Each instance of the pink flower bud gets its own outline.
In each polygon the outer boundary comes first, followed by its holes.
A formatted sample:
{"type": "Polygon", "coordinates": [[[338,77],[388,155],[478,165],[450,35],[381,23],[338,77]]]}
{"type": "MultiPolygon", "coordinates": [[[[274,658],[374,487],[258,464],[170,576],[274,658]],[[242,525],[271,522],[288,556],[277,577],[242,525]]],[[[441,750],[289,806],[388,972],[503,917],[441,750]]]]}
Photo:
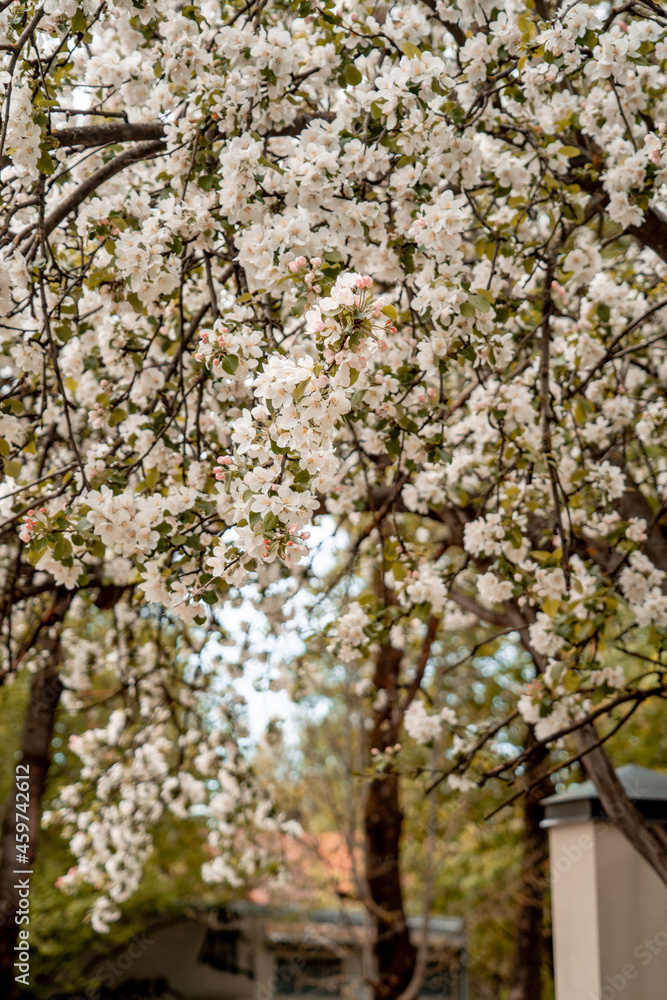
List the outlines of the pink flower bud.
{"type": "Polygon", "coordinates": [[[290,534],[295,534],[298,530],[298,526],[295,522],[289,526],[289,530],[290,534]]]}
{"type": "Polygon", "coordinates": [[[314,268],[318,268],[321,266],[322,262],[322,258],[320,257],[314,257],[310,259],[310,265],[314,268]]]}
{"type": "Polygon", "coordinates": [[[220,365],[220,361],[218,358],[214,358],[212,362],[212,364],[215,368],[216,367],[220,365]]]}
{"type": "Polygon", "coordinates": [[[232,458],[229,456],[225,456],[220,460],[222,464],[228,466],[232,464],[232,458]]]}
{"type": "Polygon", "coordinates": [[[199,362],[203,361],[204,359],[204,355],[199,352],[198,351],[195,355],[195,360],[199,362]]]}

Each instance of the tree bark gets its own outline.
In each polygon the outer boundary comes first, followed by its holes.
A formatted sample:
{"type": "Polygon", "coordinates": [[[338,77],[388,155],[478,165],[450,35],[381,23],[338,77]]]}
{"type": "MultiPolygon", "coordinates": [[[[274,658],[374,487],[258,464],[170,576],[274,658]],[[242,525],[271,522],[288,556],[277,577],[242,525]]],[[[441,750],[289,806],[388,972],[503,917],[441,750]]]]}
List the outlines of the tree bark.
{"type": "MultiPolygon", "coordinates": [[[[63,686],[58,673],[60,658],[60,642],[58,624],[41,644],[48,654],[46,665],[33,677],[24,725],[21,765],[28,767],[29,797],[27,817],[29,840],[25,863],[17,859],[17,803],[26,801],[24,795],[17,792],[16,779],[2,827],[2,856],[0,862],[0,997],[9,1000],[16,995],[17,988],[14,965],[17,955],[15,948],[18,938],[19,892],[17,883],[29,877],[21,874],[22,870],[32,871],[37,848],[43,800],[50,760],[50,746],[57,707],[63,686]]],[[[30,923],[23,923],[22,928],[30,930],[30,923]]],[[[19,820],[24,817],[25,813],[19,813],[19,820]]]]}
{"type": "MultiPolygon", "coordinates": [[[[365,837],[366,878],[373,905],[371,912],[375,922],[376,936],[374,951],[376,966],[373,987],[374,1000],[396,1000],[411,982],[418,952],[411,941],[405,916],[400,875],[400,847],[402,819],[399,796],[399,778],[390,765],[371,780],[366,800],[364,817],[365,837]]],[[[370,739],[370,748],[382,752],[395,743],[397,735],[392,717],[397,700],[401,652],[386,644],[378,655],[376,662],[375,686],[386,694],[386,705],[375,713],[374,726],[370,739]]]]}
{"type": "Polygon", "coordinates": [[[547,750],[536,742],[534,728],[530,726],[527,744],[535,748],[528,760],[524,780],[528,790],[523,800],[523,851],[520,890],[517,917],[516,947],[512,985],[509,1000],[541,1000],[543,966],[546,956],[544,928],[544,894],[547,883],[548,837],[546,830],[541,828],[542,810],[539,801],[552,789],[546,773],[547,750]],[[535,787],[529,788],[541,775],[542,779],[535,787]]]}
{"type": "Polygon", "coordinates": [[[577,750],[584,755],[582,761],[588,775],[593,781],[597,789],[602,806],[610,821],[614,823],[667,886],[667,841],[655,825],[648,822],[637,809],[626,794],[603,747],[599,745],[599,738],[593,723],[588,723],[574,733],[574,737],[577,750]]]}

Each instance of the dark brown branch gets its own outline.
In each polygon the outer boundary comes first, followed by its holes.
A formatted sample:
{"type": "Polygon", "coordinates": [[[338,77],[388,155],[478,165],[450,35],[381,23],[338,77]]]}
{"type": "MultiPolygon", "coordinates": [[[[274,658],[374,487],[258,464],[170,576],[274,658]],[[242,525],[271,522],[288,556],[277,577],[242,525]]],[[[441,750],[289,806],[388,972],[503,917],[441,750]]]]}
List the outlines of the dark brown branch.
{"type": "Polygon", "coordinates": [[[440,616],[430,615],[428,620],[427,631],[422,644],[415,674],[398,709],[398,719],[394,722],[395,728],[400,724],[408,707],[412,702],[420,687],[429,658],[432,646],[441,620],[440,616]]]}
{"type": "Polygon", "coordinates": [[[164,125],[160,122],[133,123],[121,121],[106,121],[90,125],[67,127],[55,130],[51,133],[52,137],[58,140],[60,148],[77,147],[87,148],[111,143],[148,141],[164,138],[164,125]]]}
{"type": "MultiPolygon", "coordinates": [[[[90,195],[100,186],[131,164],[148,158],[164,151],[166,147],[164,140],[154,140],[140,143],[126,150],[95,171],[87,178],[44,219],[44,236],[48,237],[54,229],[90,195]]],[[[28,236],[25,230],[20,236],[28,236]]]]}
{"type": "Polygon", "coordinates": [[[625,231],[636,238],[643,244],[653,250],[663,261],[667,262],[667,219],[657,207],[651,207],[646,211],[644,220],[639,226],[628,226],[625,231]]]}
{"type": "Polygon", "coordinates": [[[595,784],[603,808],[610,819],[654,870],[663,882],[667,885],[667,844],[656,828],[645,819],[630,800],[622,786],[606,753],[599,741],[595,726],[591,723],[584,726],[575,733],[574,737],[577,748],[581,754],[586,771],[595,784]]]}

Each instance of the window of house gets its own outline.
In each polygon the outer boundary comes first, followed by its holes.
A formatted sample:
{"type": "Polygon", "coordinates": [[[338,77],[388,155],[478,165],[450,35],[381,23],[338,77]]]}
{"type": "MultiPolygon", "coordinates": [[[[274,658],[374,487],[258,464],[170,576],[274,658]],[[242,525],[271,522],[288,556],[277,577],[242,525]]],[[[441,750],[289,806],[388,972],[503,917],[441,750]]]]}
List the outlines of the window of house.
{"type": "Polygon", "coordinates": [[[197,961],[206,964],[220,971],[225,971],[235,973],[241,972],[238,966],[238,944],[239,934],[237,930],[215,929],[208,928],[197,961]]]}

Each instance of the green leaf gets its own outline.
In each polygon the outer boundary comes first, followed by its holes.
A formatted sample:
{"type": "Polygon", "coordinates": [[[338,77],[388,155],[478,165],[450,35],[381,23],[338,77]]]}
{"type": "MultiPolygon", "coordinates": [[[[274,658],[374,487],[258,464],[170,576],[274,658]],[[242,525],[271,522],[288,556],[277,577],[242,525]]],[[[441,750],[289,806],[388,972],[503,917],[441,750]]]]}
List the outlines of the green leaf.
{"type": "Polygon", "coordinates": [[[347,85],[355,86],[361,83],[362,79],[362,75],[358,68],[353,64],[349,64],[345,69],[344,74],[347,85]]]}
{"type": "Polygon", "coordinates": [[[222,363],[222,367],[224,371],[231,375],[234,375],[238,368],[239,364],[239,357],[232,355],[228,355],[223,359],[222,363]]]}
{"type": "Polygon", "coordinates": [[[280,166],[269,159],[265,156],[259,156],[259,163],[264,166],[278,172],[281,175],[285,173],[285,172],[280,166]]]}
{"type": "Polygon", "coordinates": [[[309,385],[311,381],[310,376],[296,385],[292,392],[292,397],[294,402],[298,402],[303,396],[306,389],[309,385]]]}
{"type": "Polygon", "coordinates": [[[556,614],[558,610],[560,605],[560,601],[555,598],[550,598],[545,600],[542,606],[542,609],[548,616],[553,618],[556,614]]]}
{"type": "Polygon", "coordinates": [[[579,679],[576,673],[572,670],[568,670],[561,679],[561,681],[566,691],[573,693],[579,688],[579,679]]]}
{"type": "Polygon", "coordinates": [[[48,176],[54,173],[55,169],[55,165],[48,151],[43,149],[37,163],[37,167],[40,172],[45,175],[48,176]]]}
{"type": "Polygon", "coordinates": [[[422,53],[420,49],[413,43],[407,41],[403,43],[402,48],[403,53],[410,59],[415,58],[420,58],[422,53]]]}
{"type": "Polygon", "coordinates": [[[154,489],[159,479],[160,474],[157,468],[153,467],[146,472],[145,481],[146,487],[150,490],[154,489]]]}
{"type": "Polygon", "coordinates": [[[523,540],[522,533],[518,527],[514,526],[510,530],[507,536],[513,548],[517,549],[521,548],[523,540]]]}
{"type": "Polygon", "coordinates": [[[72,20],[71,26],[73,34],[84,33],[87,31],[88,25],[86,18],[82,10],[78,8],[72,20]]]}
{"type": "Polygon", "coordinates": [[[28,556],[28,562],[34,567],[39,561],[46,547],[42,544],[39,544],[35,547],[30,549],[28,556]]]}
{"type": "Polygon", "coordinates": [[[382,309],[382,313],[391,319],[394,324],[398,318],[397,311],[393,305],[389,304],[382,309]]]}
{"type": "Polygon", "coordinates": [[[17,479],[21,472],[22,464],[19,460],[13,460],[5,459],[3,463],[5,474],[15,479],[17,479]]]}
{"type": "Polygon", "coordinates": [[[399,562],[394,562],[391,567],[391,571],[396,581],[402,581],[407,575],[407,568],[403,563],[399,562]]]}
{"type": "Polygon", "coordinates": [[[72,546],[70,541],[64,535],[60,535],[54,547],[53,554],[54,558],[60,562],[71,557],[72,555],[72,546]]]}
{"type": "Polygon", "coordinates": [[[489,313],[491,306],[487,298],[480,294],[474,294],[469,297],[469,302],[472,304],[476,311],[483,313],[489,313]]]}
{"type": "Polygon", "coordinates": [[[270,513],[265,515],[263,519],[263,523],[264,529],[267,534],[275,530],[278,525],[279,521],[277,515],[270,513]]]}
{"type": "Polygon", "coordinates": [[[116,426],[127,418],[127,413],[124,409],[120,407],[116,407],[111,413],[109,419],[109,423],[111,427],[116,426]]]}

